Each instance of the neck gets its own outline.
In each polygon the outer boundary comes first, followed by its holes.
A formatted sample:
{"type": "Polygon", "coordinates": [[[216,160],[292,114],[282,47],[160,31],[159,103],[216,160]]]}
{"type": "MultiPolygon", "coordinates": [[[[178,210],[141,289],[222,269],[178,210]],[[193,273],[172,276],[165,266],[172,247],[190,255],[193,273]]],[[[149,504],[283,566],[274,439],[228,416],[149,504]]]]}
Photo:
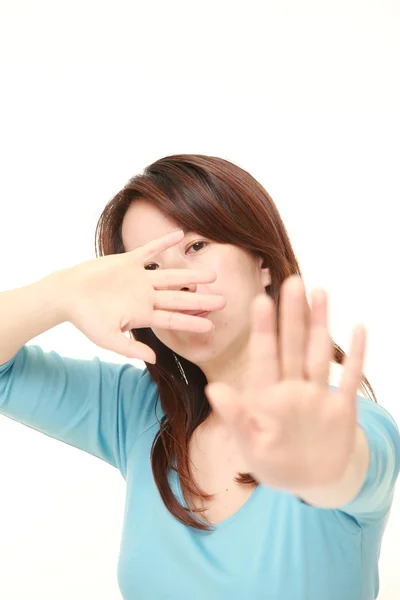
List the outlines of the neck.
{"type": "Polygon", "coordinates": [[[220,382],[231,386],[238,390],[245,388],[249,365],[248,352],[248,336],[245,340],[238,340],[236,344],[231,344],[225,354],[221,355],[216,359],[205,362],[198,365],[202,370],[206,377],[208,383],[220,382]]]}

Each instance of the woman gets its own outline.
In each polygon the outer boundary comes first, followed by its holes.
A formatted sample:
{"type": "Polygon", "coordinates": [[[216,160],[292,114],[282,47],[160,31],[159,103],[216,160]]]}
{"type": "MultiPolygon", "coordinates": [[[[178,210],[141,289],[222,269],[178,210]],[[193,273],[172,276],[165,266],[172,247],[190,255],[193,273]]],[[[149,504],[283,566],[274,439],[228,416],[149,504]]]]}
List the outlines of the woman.
{"type": "Polygon", "coordinates": [[[28,287],[2,293],[0,364],[0,411],[14,419],[101,458],[118,468],[127,482],[126,508],[119,564],[119,585],[125,599],[185,599],[368,600],[379,595],[378,559],[400,465],[400,439],[398,427],[387,411],[377,404],[371,386],[362,373],[365,350],[365,328],[355,328],[348,357],[329,337],[327,325],[327,299],[324,290],[315,290],[309,308],[299,267],[282,220],[270,196],[247,172],[223,159],[197,155],[175,155],[159,160],[129,182],[103,210],[96,232],[98,258],[53,274],[28,287]],[[101,362],[70,359],[25,344],[29,339],[67,319],[99,346],[146,361],[146,369],[101,362]],[[329,368],[332,361],[344,366],[339,388],[329,385],[329,368]]]}

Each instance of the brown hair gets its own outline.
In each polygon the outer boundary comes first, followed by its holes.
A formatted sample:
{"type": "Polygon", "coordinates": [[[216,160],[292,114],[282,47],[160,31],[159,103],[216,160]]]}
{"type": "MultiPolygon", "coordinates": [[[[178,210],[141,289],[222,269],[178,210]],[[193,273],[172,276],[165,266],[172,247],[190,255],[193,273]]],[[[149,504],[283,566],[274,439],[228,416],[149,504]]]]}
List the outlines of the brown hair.
{"type": "MultiPolygon", "coordinates": [[[[279,314],[280,287],[287,277],[301,272],[285,227],[273,200],[267,192],[248,172],[228,161],[217,157],[184,154],[165,157],[145,168],[142,174],[133,177],[107,205],[101,215],[96,228],[96,256],[125,253],[121,233],[123,218],[133,200],[144,197],[179,225],[217,242],[233,244],[257,256],[262,256],[270,271],[272,283],[265,290],[274,299],[278,316],[279,314]]],[[[191,475],[188,457],[188,445],[193,432],[210,414],[211,408],[204,392],[207,381],[203,371],[194,364],[173,352],[156,337],[150,328],[132,329],[131,335],[148,345],[155,351],[157,358],[156,365],[145,363],[152,379],[157,385],[163,413],[158,431],[152,446],[151,462],[154,479],[165,506],[182,523],[203,530],[211,530],[209,526],[194,516],[204,510],[195,508],[191,499],[211,500],[213,495],[204,494],[191,475]],[[168,469],[177,471],[187,508],[178,502],[168,482],[168,469]]],[[[334,348],[334,362],[342,364],[346,353],[332,340],[334,348]]],[[[374,391],[364,375],[359,387],[376,401],[374,391]]],[[[248,474],[240,474],[235,480],[239,483],[255,486],[257,482],[248,474]]]]}

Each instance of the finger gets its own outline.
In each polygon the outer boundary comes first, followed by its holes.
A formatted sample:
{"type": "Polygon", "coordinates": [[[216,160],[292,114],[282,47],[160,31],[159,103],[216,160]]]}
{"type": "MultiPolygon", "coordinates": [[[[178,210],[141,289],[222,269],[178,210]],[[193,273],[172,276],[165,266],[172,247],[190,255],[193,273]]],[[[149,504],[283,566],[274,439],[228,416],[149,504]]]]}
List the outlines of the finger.
{"type": "Polygon", "coordinates": [[[323,289],[313,290],[311,302],[311,320],[308,344],[306,371],[309,380],[314,382],[322,386],[327,386],[329,382],[330,365],[333,358],[333,346],[328,329],[328,304],[326,292],[323,289]]]}
{"type": "Polygon", "coordinates": [[[359,325],[354,328],[349,352],[345,358],[343,365],[343,369],[342,376],[340,381],[339,390],[350,401],[356,397],[358,388],[363,374],[363,366],[365,358],[366,346],[366,331],[364,325],[359,325]]]}
{"type": "Polygon", "coordinates": [[[249,385],[251,389],[259,390],[264,389],[266,385],[271,385],[279,380],[279,363],[277,337],[276,328],[275,305],[271,297],[264,293],[254,299],[252,307],[252,327],[249,342],[249,362],[250,366],[249,379],[249,385]]]}
{"type": "Polygon", "coordinates": [[[143,262],[155,257],[158,254],[170,247],[176,244],[182,240],[184,236],[183,230],[177,230],[161,237],[151,241],[146,244],[137,248],[130,252],[134,252],[136,257],[139,256],[143,262]]]}
{"type": "Polygon", "coordinates": [[[214,329],[214,325],[211,320],[205,317],[199,317],[176,312],[172,312],[161,310],[154,310],[151,319],[150,327],[169,330],[184,331],[199,333],[206,333],[211,331],[214,329]]]}
{"type": "Polygon", "coordinates": [[[210,283],[216,281],[217,275],[215,271],[198,270],[190,269],[168,269],[164,270],[160,270],[147,270],[146,273],[147,273],[151,283],[156,290],[167,290],[169,287],[182,286],[194,283],[210,283]]]}
{"type": "Polygon", "coordinates": [[[154,309],[173,310],[198,310],[209,311],[220,310],[226,306],[226,300],[224,296],[220,295],[216,295],[195,293],[188,293],[184,291],[177,291],[169,290],[167,291],[156,291],[154,305],[154,309]]]}
{"type": "Polygon", "coordinates": [[[304,285],[302,279],[298,276],[291,276],[284,281],[281,287],[281,293],[280,314],[279,318],[280,326],[280,333],[279,340],[281,375],[282,379],[304,379],[305,373],[306,323],[306,316],[305,305],[306,301],[304,285]]]}

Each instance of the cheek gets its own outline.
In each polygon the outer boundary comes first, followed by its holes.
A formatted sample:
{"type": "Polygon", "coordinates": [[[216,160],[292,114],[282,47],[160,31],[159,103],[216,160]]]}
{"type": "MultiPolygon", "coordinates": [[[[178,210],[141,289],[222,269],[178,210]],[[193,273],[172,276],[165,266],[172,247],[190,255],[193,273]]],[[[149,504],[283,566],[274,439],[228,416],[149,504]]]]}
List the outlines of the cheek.
{"type": "Polygon", "coordinates": [[[243,329],[247,329],[249,325],[249,321],[251,298],[248,294],[243,293],[245,288],[239,286],[236,276],[232,282],[232,278],[223,292],[224,286],[220,285],[218,290],[208,290],[208,293],[220,293],[224,295],[227,301],[226,306],[222,310],[214,312],[211,318],[215,325],[216,329],[208,333],[199,333],[188,331],[169,330],[156,328],[151,328],[154,334],[166,347],[183,355],[195,347],[206,346],[216,349],[218,347],[223,346],[238,335],[241,335],[243,329]],[[237,291],[241,289],[242,293],[237,291]]]}
{"type": "Polygon", "coordinates": [[[168,347],[171,347],[171,343],[173,340],[173,332],[161,329],[152,329],[152,331],[157,338],[164,344],[168,347]]]}

